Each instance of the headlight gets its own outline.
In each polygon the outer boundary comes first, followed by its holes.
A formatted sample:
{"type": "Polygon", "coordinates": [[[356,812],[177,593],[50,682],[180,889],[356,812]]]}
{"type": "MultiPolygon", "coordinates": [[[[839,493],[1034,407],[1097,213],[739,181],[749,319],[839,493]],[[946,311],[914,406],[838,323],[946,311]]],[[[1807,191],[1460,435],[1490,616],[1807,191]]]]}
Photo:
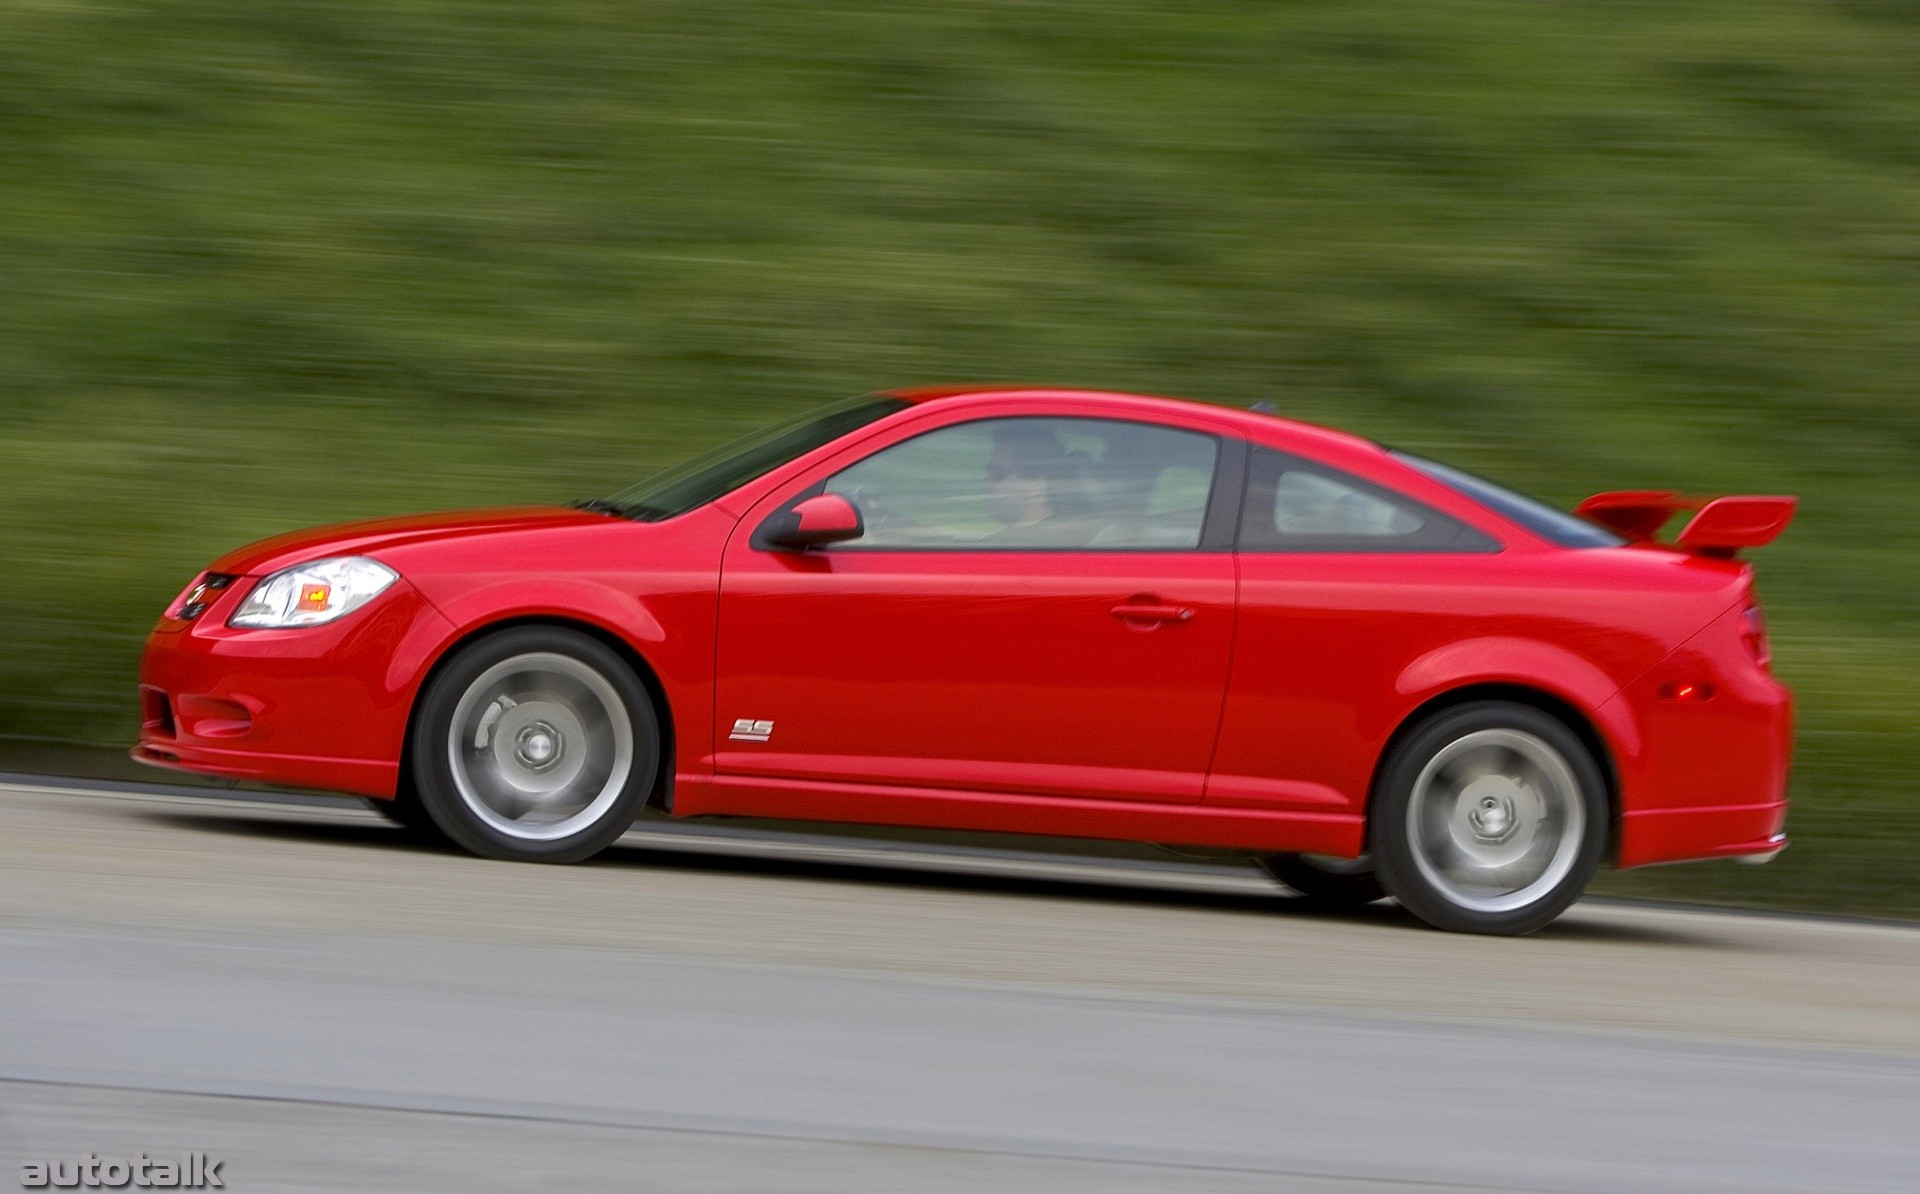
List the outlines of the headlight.
{"type": "Polygon", "coordinates": [[[229,620],[229,626],[247,628],[285,628],[328,623],[364,605],[399,578],[394,571],[376,561],[361,557],[341,557],[308,563],[276,572],[259,583],[229,620]]]}

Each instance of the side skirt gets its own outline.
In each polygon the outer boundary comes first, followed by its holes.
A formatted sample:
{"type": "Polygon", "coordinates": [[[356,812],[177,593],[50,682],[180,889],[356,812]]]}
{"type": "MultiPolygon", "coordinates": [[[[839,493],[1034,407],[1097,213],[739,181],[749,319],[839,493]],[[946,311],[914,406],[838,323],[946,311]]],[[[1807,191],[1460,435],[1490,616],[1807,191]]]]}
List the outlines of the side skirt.
{"type": "Polygon", "coordinates": [[[1365,818],[1353,814],[1142,803],[1134,800],[1093,800],[1005,793],[722,775],[682,776],[676,778],[673,816],[729,815],[815,821],[1077,837],[1177,845],[1230,847],[1271,852],[1308,852],[1351,858],[1362,852],[1365,818]]]}

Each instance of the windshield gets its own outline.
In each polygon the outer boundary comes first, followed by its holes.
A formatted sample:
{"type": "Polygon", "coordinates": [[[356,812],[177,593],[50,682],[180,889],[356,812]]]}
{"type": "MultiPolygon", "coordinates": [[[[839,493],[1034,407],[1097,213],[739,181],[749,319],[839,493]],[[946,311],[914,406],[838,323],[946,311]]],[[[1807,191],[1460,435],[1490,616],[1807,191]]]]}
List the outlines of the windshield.
{"type": "Polygon", "coordinates": [[[645,521],[657,521],[688,512],[854,430],[907,407],[910,403],[894,398],[861,398],[812,412],[708,452],[589,506],[645,521]]]}
{"type": "Polygon", "coordinates": [[[1458,469],[1396,450],[1390,452],[1393,456],[1467,496],[1491,508],[1551,542],[1568,547],[1610,547],[1625,544],[1625,539],[1597,525],[1540,501],[1458,469]]]}

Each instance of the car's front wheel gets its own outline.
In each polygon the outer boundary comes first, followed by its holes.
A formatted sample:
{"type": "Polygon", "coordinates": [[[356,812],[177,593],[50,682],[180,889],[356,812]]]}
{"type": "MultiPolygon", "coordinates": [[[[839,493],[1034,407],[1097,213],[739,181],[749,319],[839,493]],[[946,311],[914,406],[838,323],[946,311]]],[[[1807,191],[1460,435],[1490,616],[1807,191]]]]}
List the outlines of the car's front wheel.
{"type": "Polygon", "coordinates": [[[633,821],[657,777],[661,754],[658,722],[650,698],[632,669],[610,648],[588,635],[559,627],[521,627],[493,634],[462,649],[431,681],[414,722],[412,754],[419,799],[440,829],[457,844],[486,857],[570,863],[590,857],[617,839],[633,821]]]}
{"type": "Polygon", "coordinates": [[[1582,893],[1596,869],[1607,839],[1608,811],[1604,778],[1591,752],[1563,722],[1536,708],[1510,702],[1489,700],[1443,711],[1414,730],[1396,749],[1380,779],[1370,831],[1381,883],[1401,904],[1430,925],[1454,931],[1515,935],[1534,932],[1554,920],[1582,893]]]}

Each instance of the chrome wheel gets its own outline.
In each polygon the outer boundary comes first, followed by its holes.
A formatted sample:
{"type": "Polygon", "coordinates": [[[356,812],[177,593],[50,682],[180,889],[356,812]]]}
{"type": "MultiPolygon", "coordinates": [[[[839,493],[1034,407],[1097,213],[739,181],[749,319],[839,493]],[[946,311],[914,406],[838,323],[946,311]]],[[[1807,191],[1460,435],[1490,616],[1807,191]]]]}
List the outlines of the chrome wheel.
{"type": "Polygon", "coordinates": [[[466,687],[451,717],[446,746],[454,787],[467,809],[486,826],[507,837],[535,843],[565,838],[595,825],[619,799],[633,770],[635,755],[634,726],[618,691],[599,670],[572,656],[551,651],[514,655],[487,668],[466,687]]]}
{"type": "Polygon", "coordinates": [[[1489,728],[1467,733],[1444,746],[1430,758],[1415,779],[1406,808],[1406,829],[1413,862],[1423,880],[1456,906],[1479,913],[1505,913],[1523,909],[1554,892],[1580,861],[1587,834],[1587,804],[1574,768],[1558,749],[1541,737],[1517,728],[1489,728]]]}

